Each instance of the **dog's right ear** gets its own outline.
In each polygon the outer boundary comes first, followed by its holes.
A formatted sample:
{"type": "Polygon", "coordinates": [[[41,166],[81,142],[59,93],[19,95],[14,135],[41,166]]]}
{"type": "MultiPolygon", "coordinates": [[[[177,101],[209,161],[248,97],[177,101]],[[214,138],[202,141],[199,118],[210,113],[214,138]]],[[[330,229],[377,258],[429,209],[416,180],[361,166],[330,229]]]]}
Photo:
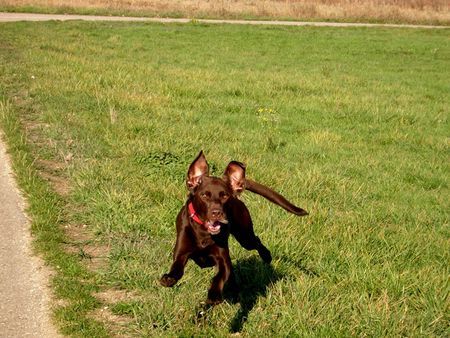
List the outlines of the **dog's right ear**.
{"type": "Polygon", "coordinates": [[[188,170],[186,184],[187,184],[187,188],[191,191],[201,184],[203,177],[208,176],[209,174],[209,166],[203,153],[201,150],[196,158],[191,164],[188,170]]]}

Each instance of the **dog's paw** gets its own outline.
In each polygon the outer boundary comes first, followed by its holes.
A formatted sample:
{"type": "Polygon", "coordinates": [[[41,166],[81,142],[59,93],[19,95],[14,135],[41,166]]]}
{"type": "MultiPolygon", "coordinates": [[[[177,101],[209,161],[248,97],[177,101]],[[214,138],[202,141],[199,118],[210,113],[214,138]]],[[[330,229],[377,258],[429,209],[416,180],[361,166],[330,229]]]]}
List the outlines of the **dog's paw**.
{"type": "Polygon", "coordinates": [[[176,279],[172,277],[167,274],[164,274],[160,280],[160,284],[163,286],[167,287],[171,287],[176,284],[177,280],[176,279]]]}
{"type": "Polygon", "coordinates": [[[223,302],[222,294],[218,292],[211,290],[209,290],[208,295],[206,302],[207,305],[215,305],[219,304],[223,302]]]}
{"type": "Polygon", "coordinates": [[[223,299],[222,298],[216,299],[209,299],[209,297],[206,301],[207,306],[208,305],[212,305],[211,306],[217,305],[223,302],[223,299]]]}
{"type": "Polygon", "coordinates": [[[265,263],[270,264],[272,260],[272,258],[271,254],[269,250],[263,246],[257,249],[257,250],[261,258],[265,263]]]}

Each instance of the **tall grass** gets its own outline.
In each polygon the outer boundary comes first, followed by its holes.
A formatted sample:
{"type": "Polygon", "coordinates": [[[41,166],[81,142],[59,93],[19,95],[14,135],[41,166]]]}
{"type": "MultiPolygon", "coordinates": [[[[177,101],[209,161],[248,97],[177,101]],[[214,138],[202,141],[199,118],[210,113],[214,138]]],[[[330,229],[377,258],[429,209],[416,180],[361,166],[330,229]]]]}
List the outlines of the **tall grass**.
{"type": "Polygon", "coordinates": [[[158,16],[168,16],[202,18],[252,18],[275,19],[310,20],[399,22],[414,23],[435,23],[448,25],[450,21],[450,6],[448,1],[444,0],[307,0],[271,0],[255,1],[247,0],[225,1],[189,0],[168,1],[156,0],[124,1],[120,0],[77,0],[73,1],[61,0],[0,0],[0,8],[12,10],[39,10],[65,12],[103,13],[158,16]]]}
{"type": "Polygon", "coordinates": [[[36,223],[34,233],[39,247],[56,270],[55,291],[61,302],[55,313],[64,333],[79,336],[131,335],[142,336],[224,336],[234,333],[250,336],[445,336],[448,331],[449,271],[449,175],[448,154],[449,106],[448,87],[450,51],[446,31],[269,27],[106,23],[52,22],[1,24],[0,72],[1,121],[16,161],[21,184],[34,203],[30,213],[36,223]],[[310,217],[299,219],[247,192],[243,197],[253,215],[256,231],[275,256],[271,267],[261,264],[255,253],[243,250],[231,239],[231,254],[241,288],[238,303],[232,298],[199,316],[213,271],[189,264],[181,282],[174,289],[161,288],[156,280],[169,268],[175,236],[174,219],[186,196],[184,179],[188,164],[201,148],[206,152],[214,174],[219,175],[230,159],[246,162],[249,177],[269,185],[310,212],[310,217]],[[27,176],[40,185],[27,185],[27,176]]]}

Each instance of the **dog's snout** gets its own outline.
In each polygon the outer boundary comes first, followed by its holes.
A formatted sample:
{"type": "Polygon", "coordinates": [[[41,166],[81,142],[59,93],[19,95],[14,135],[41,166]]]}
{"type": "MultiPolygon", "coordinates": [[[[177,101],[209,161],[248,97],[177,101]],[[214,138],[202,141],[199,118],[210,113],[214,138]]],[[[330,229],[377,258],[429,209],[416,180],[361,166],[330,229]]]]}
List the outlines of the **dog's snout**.
{"type": "Polygon", "coordinates": [[[212,217],[218,219],[223,215],[222,211],[218,209],[215,209],[211,211],[211,213],[212,217]]]}

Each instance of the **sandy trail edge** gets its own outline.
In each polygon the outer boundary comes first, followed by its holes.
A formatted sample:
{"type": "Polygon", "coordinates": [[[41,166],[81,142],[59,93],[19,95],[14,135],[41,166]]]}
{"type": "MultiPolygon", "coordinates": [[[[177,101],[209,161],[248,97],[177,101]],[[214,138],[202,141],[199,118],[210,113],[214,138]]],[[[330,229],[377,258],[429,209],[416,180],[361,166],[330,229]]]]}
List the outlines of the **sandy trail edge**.
{"type": "MultiPolygon", "coordinates": [[[[171,23],[187,23],[192,21],[192,19],[186,18],[155,18],[133,17],[106,16],[86,15],[52,14],[18,13],[12,13],[0,12],[0,22],[31,21],[43,21],[56,20],[61,21],[74,20],[97,21],[123,21],[171,23]]],[[[359,23],[346,23],[324,22],[311,22],[289,21],[276,21],[248,20],[224,20],[202,19],[195,19],[195,22],[210,24],[233,24],[256,25],[271,25],[294,26],[319,26],[342,27],[380,27],[403,28],[441,29],[450,28],[450,26],[422,25],[402,24],[381,24],[359,23]]]]}
{"type": "Polygon", "coordinates": [[[6,152],[6,147],[3,141],[3,135],[0,130],[0,337],[44,337],[48,338],[61,337],[57,332],[50,319],[50,291],[48,287],[49,279],[49,271],[44,265],[42,260],[34,255],[31,249],[31,243],[30,224],[24,212],[25,202],[16,186],[12,172],[9,158],[6,152]]]}

